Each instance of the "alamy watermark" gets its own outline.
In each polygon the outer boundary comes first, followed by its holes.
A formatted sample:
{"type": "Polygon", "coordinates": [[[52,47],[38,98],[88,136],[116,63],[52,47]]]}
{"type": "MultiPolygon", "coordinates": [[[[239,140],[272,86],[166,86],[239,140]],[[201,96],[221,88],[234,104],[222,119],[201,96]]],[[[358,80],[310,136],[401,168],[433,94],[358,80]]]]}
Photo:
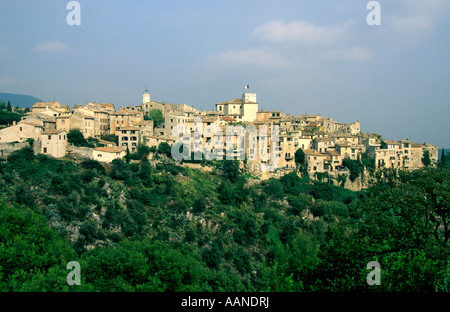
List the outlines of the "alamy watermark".
{"type": "Polygon", "coordinates": [[[72,26],[77,25],[77,26],[81,25],[81,6],[79,2],[77,1],[71,1],[67,3],[66,8],[68,10],[70,10],[66,18],[66,21],[69,26],[72,26]]]}
{"type": "Polygon", "coordinates": [[[68,263],[66,268],[69,270],[71,270],[68,274],[66,280],[68,285],[77,285],[77,286],[81,285],[81,267],[78,261],[72,261],[68,263]]]}
{"type": "MultiPolygon", "coordinates": [[[[66,21],[69,26],[77,25],[77,26],[81,25],[81,4],[77,1],[71,1],[66,4],[66,9],[70,11],[66,17],[66,21]]],[[[371,11],[367,14],[366,20],[368,25],[371,26],[377,25],[377,26],[381,25],[381,4],[377,1],[371,1],[367,3],[366,9],[371,11]]]]}
{"type": "Polygon", "coordinates": [[[253,125],[248,125],[245,129],[243,125],[226,125],[224,134],[222,127],[216,124],[211,124],[204,127],[203,119],[195,116],[194,121],[194,131],[187,124],[179,124],[173,127],[170,137],[179,138],[172,146],[171,154],[172,158],[178,161],[185,160],[192,160],[192,153],[194,160],[202,160],[203,158],[207,160],[245,160],[246,154],[248,160],[255,161],[259,160],[261,165],[261,171],[272,171],[278,168],[281,151],[279,136],[279,125],[271,125],[269,134],[269,127],[266,125],[260,125],[258,129],[253,125]]]}
{"type": "Polygon", "coordinates": [[[367,276],[366,279],[368,285],[370,286],[377,285],[381,285],[381,267],[379,263],[375,261],[372,261],[367,264],[367,270],[371,270],[367,276]]]}
{"type": "Polygon", "coordinates": [[[379,2],[377,1],[371,1],[367,4],[366,8],[367,10],[371,10],[368,14],[366,20],[367,24],[370,26],[377,26],[381,25],[381,6],[379,2]]]}

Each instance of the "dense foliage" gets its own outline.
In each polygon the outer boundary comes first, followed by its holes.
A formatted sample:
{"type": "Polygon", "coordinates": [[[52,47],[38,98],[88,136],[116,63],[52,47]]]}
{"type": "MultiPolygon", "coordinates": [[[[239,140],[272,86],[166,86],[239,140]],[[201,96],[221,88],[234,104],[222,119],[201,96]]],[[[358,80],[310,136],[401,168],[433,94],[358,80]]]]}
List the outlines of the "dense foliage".
{"type": "Polygon", "coordinates": [[[155,127],[159,127],[164,121],[164,117],[162,111],[158,109],[153,109],[148,112],[148,115],[144,115],[144,119],[147,120],[153,120],[153,126],[155,127]]]}
{"type": "Polygon", "coordinates": [[[0,110],[0,125],[5,126],[10,126],[15,122],[20,122],[23,115],[21,114],[10,111],[6,111],[0,110]]]}
{"type": "Polygon", "coordinates": [[[336,186],[301,178],[294,172],[277,179],[260,181],[244,176],[237,162],[228,161],[208,172],[182,167],[168,161],[148,161],[146,149],[140,151],[142,157],[129,161],[116,160],[107,165],[91,160],[78,161],[58,160],[42,155],[35,155],[30,147],[12,153],[6,161],[0,162],[0,291],[448,291],[449,275],[450,170],[447,164],[410,172],[380,171],[375,174],[370,188],[363,192],[355,192],[336,186]],[[68,286],[66,264],[77,260],[81,266],[81,285],[68,286]],[[381,266],[381,285],[369,286],[366,282],[369,261],[378,261],[381,266]]]}

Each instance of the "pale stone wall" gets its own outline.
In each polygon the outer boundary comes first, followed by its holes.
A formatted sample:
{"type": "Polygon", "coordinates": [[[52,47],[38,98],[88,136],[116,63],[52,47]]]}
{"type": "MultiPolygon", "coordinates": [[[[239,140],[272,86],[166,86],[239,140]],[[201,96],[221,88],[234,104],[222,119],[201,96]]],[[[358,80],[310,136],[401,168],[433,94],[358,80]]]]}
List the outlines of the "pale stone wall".
{"type": "Polygon", "coordinates": [[[13,152],[21,149],[30,145],[26,142],[22,143],[0,143],[0,157],[6,157],[13,152]]]}
{"type": "Polygon", "coordinates": [[[42,130],[42,126],[37,126],[21,122],[17,124],[0,130],[0,143],[17,142],[23,142],[30,138],[36,140],[40,140],[40,134],[42,130]]]}
{"type": "Polygon", "coordinates": [[[43,132],[41,136],[41,153],[50,155],[57,158],[65,157],[67,150],[67,134],[64,130],[58,133],[54,132],[53,133],[49,132],[43,132]]]}
{"type": "Polygon", "coordinates": [[[93,154],[93,159],[101,162],[105,162],[109,163],[113,161],[115,159],[121,159],[126,156],[126,151],[118,152],[107,152],[99,150],[94,149],[92,152],[93,154]]]}
{"type": "Polygon", "coordinates": [[[74,156],[78,158],[85,158],[92,159],[93,157],[93,149],[88,147],[77,147],[71,144],[68,144],[67,147],[67,153],[72,157],[74,156]]]}
{"type": "Polygon", "coordinates": [[[255,104],[251,103],[244,103],[243,106],[243,121],[246,122],[253,122],[257,121],[258,104],[256,102],[255,104]]]}

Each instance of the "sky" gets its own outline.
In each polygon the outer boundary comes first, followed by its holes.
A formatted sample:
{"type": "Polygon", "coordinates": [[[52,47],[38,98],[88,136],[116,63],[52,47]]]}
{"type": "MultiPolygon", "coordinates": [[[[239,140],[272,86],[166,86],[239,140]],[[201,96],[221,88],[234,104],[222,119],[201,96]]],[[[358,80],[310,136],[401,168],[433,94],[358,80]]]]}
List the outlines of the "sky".
{"type": "Polygon", "coordinates": [[[32,95],[47,101],[58,101],[64,105],[85,104],[89,102],[111,102],[117,107],[142,103],[142,93],[147,87],[154,101],[190,105],[203,110],[214,110],[216,103],[240,98],[244,92],[256,92],[260,110],[281,110],[291,115],[320,114],[342,123],[349,123],[360,120],[362,132],[377,133],[390,140],[408,139],[418,143],[426,142],[450,148],[450,59],[450,0],[378,0],[381,25],[368,25],[367,16],[375,12],[367,0],[226,0],[155,1],[143,0],[80,0],[80,25],[68,25],[67,18],[73,11],[66,0],[40,0],[36,1],[1,1],[0,9],[0,92],[32,95]],[[248,83],[250,90],[242,90],[248,83]]]}

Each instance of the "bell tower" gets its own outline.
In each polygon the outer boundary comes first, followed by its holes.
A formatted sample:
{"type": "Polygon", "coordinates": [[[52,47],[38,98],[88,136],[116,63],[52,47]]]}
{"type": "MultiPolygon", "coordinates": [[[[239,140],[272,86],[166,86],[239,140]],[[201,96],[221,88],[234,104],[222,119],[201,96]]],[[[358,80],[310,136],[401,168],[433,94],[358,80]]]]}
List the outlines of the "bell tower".
{"type": "Polygon", "coordinates": [[[143,105],[145,103],[149,103],[151,101],[150,98],[150,93],[147,88],[146,88],[144,92],[143,93],[142,98],[143,96],[143,103],[142,101],[143,105]]]}

